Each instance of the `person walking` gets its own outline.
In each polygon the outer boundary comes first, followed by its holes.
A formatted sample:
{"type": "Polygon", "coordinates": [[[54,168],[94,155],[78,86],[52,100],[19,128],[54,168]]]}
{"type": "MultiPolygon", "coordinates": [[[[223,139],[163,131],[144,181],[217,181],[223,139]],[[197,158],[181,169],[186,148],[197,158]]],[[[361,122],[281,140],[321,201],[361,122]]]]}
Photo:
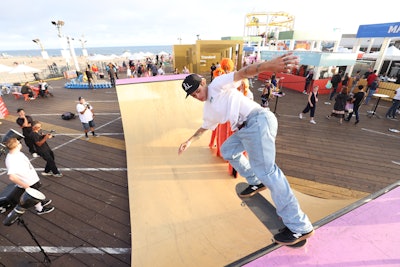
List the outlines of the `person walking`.
{"type": "Polygon", "coordinates": [[[332,116],[340,118],[339,119],[339,123],[342,124],[345,113],[345,109],[346,103],[348,99],[347,88],[342,88],[342,91],[335,97],[335,101],[333,109],[330,115],[326,116],[327,119],[330,119],[332,116]]]}
{"type": "Polygon", "coordinates": [[[51,149],[49,145],[47,144],[47,140],[53,138],[53,135],[50,133],[42,134],[41,123],[38,121],[34,121],[32,124],[32,131],[31,136],[35,143],[36,149],[38,153],[46,162],[44,170],[41,174],[44,176],[49,176],[51,175],[55,177],[62,177],[63,175],[58,169],[55,162],[55,158],[54,153],[51,149]]]}
{"type": "Polygon", "coordinates": [[[351,103],[353,103],[353,111],[351,112],[349,112],[348,117],[344,120],[348,122],[352,119],[353,113],[354,113],[356,117],[356,121],[355,124],[358,124],[360,120],[359,119],[359,109],[365,96],[364,86],[363,85],[359,85],[358,88],[358,92],[354,94],[352,98],[351,103]]]}
{"type": "Polygon", "coordinates": [[[31,138],[33,118],[30,116],[25,114],[25,112],[23,108],[19,108],[17,109],[18,117],[15,122],[22,128],[22,132],[24,136],[24,139],[25,143],[29,149],[29,153],[35,158],[39,157],[36,151],[36,148],[33,139],[31,138]]]}
{"type": "MultiPolygon", "coordinates": [[[[17,191],[13,195],[13,199],[14,203],[18,203],[21,196],[25,191],[25,189],[30,188],[38,189],[42,186],[38,175],[28,158],[21,152],[22,144],[15,138],[11,138],[6,141],[6,146],[9,150],[5,160],[6,167],[9,180],[18,186],[17,191]]],[[[52,212],[55,208],[48,205],[53,201],[46,199],[39,202],[35,205],[36,214],[40,215],[52,212]]]]}
{"type": "Polygon", "coordinates": [[[316,105],[318,101],[318,92],[319,88],[318,86],[314,86],[312,91],[308,94],[308,101],[306,106],[303,111],[299,114],[299,118],[302,119],[303,119],[303,115],[309,112],[310,112],[310,123],[315,124],[317,124],[316,123],[314,119],[316,107],[316,105]]]}
{"type": "MultiPolygon", "coordinates": [[[[375,93],[378,88],[379,84],[379,77],[376,77],[374,81],[369,85],[368,86],[368,94],[365,100],[365,105],[369,105],[368,104],[372,97],[375,93]]],[[[370,76],[374,74],[370,74],[369,78],[370,76]]]]}
{"type": "Polygon", "coordinates": [[[396,112],[400,106],[400,87],[396,89],[395,94],[393,98],[391,107],[390,107],[386,113],[386,118],[391,119],[395,119],[396,117],[396,112]]]}
{"type": "Polygon", "coordinates": [[[341,72],[334,74],[332,78],[331,77],[332,91],[330,95],[329,100],[331,101],[336,93],[337,90],[340,83],[342,79],[341,74],[343,73],[341,72]]]}
{"type": "Polygon", "coordinates": [[[85,71],[86,77],[87,77],[88,87],[90,89],[94,89],[93,80],[94,82],[92,73],[89,67],[87,67],[85,71]]]}
{"type": "Polygon", "coordinates": [[[221,146],[221,153],[224,159],[228,161],[241,176],[252,182],[244,191],[251,193],[259,189],[258,185],[263,184],[269,188],[277,210],[277,214],[281,217],[286,227],[279,233],[274,235],[275,242],[285,245],[295,244],[312,236],[314,232],[313,227],[308,217],[301,209],[298,201],[292,191],[285,175],[275,163],[275,156],[276,150],[275,143],[278,127],[278,122],[274,113],[262,107],[242,94],[237,89],[242,79],[252,77],[262,72],[269,71],[290,73],[291,69],[298,66],[299,59],[290,52],[271,60],[247,66],[239,70],[217,77],[208,85],[205,78],[197,74],[190,74],[183,80],[182,87],[186,94],[186,97],[190,96],[204,103],[203,112],[203,124],[194,134],[179,146],[178,155],[180,155],[190,147],[191,143],[199,138],[205,131],[215,129],[218,124],[229,121],[234,134],[229,137],[221,146]],[[245,150],[249,158],[242,154],[245,150]]]}
{"type": "Polygon", "coordinates": [[[308,90],[313,79],[314,74],[314,70],[312,69],[310,69],[307,74],[306,77],[305,82],[305,86],[303,92],[303,94],[308,94],[308,90]]]}
{"type": "Polygon", "coordinates": [[[79,115],[80,120],[83,126],[84,131],[86,140],[89,140],[88,132],[91,131],[93,137],[98,137],[98,136],[95,132],[94,126],[95,128],[94,115],[93,108],[83,97],[79,97],[78,99],[79,103],[77,104],[76,109],[79,115]]]}

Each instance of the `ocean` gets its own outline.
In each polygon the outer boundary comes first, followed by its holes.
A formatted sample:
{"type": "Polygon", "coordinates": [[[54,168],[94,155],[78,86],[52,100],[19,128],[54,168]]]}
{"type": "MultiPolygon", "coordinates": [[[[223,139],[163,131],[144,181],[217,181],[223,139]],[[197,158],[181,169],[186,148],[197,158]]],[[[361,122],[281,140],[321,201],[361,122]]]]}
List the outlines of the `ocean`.
{"type": "MultiPolygon", "coordinates": [[[[165,52],[171,54],[172,54],[172,45],[161,45],[159,46],[136,46],[114,47],[85,47],[89,55],[101,54],[102,55],[112,55],[110,54],[120,55],[127,51],[131,53],[137,53],[142,52],[144,53],[149,52],[153,54],[157,54],[161,52],[165,52]]],[[[2,56],[23,57],[34,57],[41,56],[41,49],[33,49],[31,50],[14,50],[0,51],[0,59],[2,56]]],[[[46,49],[45,51],[48,53],[49,57],[56,57],[61,56],[61,48],[59,49],[46,49]]],[[[75,47],[75,52],[78,57],[83,55],[81,47],[75,47]]]]}

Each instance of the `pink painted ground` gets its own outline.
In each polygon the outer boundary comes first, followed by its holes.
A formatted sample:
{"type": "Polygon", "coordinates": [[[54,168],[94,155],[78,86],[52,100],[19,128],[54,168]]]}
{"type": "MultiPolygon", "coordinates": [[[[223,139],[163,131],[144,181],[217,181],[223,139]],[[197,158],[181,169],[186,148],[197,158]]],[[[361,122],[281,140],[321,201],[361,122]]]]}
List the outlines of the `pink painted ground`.
{"type": "Polygon", "coordinates": [[[326,267],[347,266],[383,266],[387,267],[396,266],[400,266],[400,187],[398,187],[369,202],[317,229],[315,235],[308,240],[308,244],[303,248],[297,249],[282,247],[267,254],[244,266],[249,267],[282,266],[322,266],[326,267]]]}

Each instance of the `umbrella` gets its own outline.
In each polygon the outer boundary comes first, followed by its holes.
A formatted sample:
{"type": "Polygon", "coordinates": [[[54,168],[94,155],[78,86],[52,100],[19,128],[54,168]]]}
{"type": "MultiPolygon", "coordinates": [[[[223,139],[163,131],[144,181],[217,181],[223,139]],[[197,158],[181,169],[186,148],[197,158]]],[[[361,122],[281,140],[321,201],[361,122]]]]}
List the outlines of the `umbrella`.
{"type": "Polygon", "coordinates": [[[87,60],[92,61],[108,61],[113,59],[115,57],[109,56],[98,54],[96,54],[96,55],[88,57],[87,60]]]}
{"type": "MultiPolygon", "coordinates": [[[[41,72],[41,70],[36,68],[31,67],[23,64],[19,64],[10,71],[8,72],[11,74],[17,74],[24,73],[25,79],[27,79],[26,73],[36,73],[41,72]]],[[[35,77],[36,79],[36,76],[35,77]]]]}
{"type": "Polygon", "coordinates": [[[20,64],[10,70],[9,72],[10,74],[25,73],[41,72],[41,70],[36,68],[31,67],[23,64],[20,64]]]}

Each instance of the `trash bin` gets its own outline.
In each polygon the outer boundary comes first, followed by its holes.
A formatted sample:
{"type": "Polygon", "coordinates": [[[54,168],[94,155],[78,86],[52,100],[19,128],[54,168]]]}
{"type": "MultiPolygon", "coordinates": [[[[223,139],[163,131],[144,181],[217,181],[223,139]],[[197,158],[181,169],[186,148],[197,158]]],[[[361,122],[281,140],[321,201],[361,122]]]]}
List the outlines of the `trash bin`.
{"type": "Polygon", "coordinates": [[[39,73],[33,73],[35,80],[38,81],[40,80],[39,73]]]}

